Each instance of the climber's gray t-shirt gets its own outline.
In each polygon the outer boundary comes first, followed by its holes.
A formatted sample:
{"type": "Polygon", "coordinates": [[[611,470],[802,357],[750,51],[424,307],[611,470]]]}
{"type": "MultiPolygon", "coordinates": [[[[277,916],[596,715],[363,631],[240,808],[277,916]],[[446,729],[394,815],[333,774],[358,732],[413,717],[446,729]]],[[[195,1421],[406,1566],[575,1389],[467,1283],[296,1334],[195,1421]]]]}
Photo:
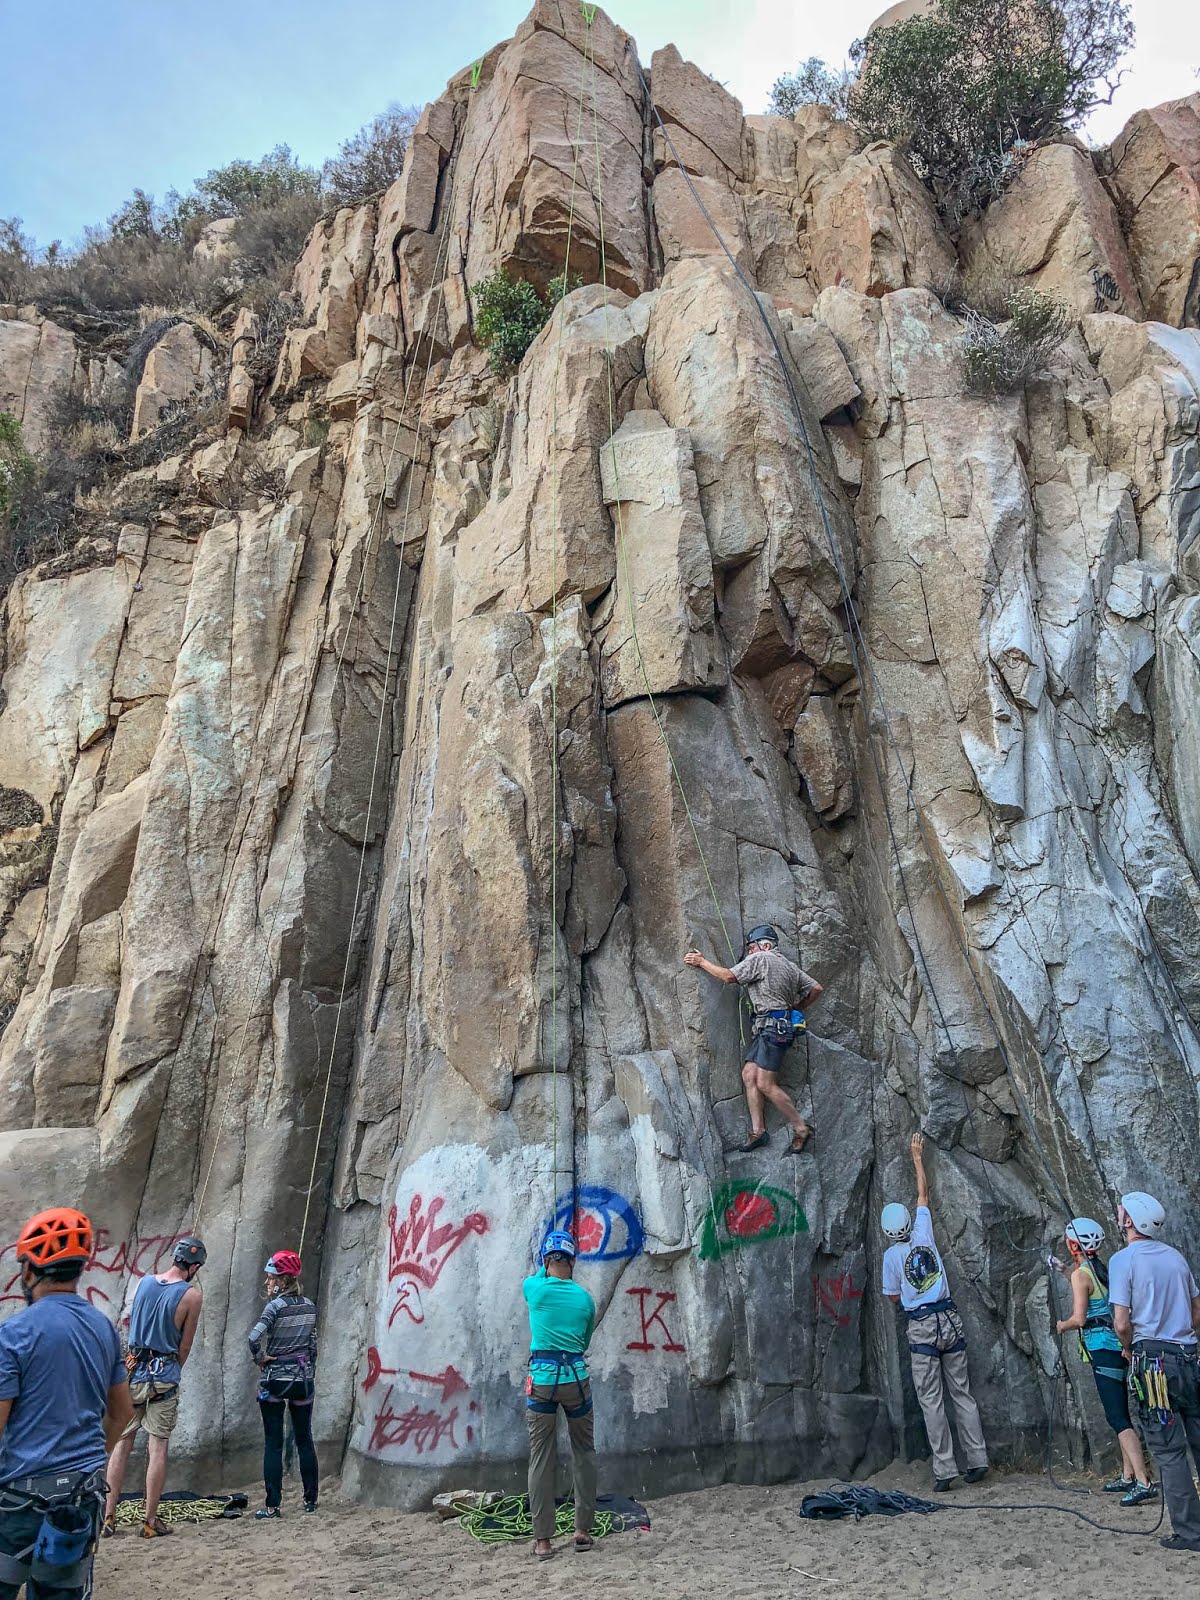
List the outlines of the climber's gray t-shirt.
{"type": "Polygon", "coordinates": [[[789,1010],[803,1000],[815,985],[815,981],[798,966],[776,950],[753,952],[730,969],[735,981],[747,990],[755,1017],[772,1010],[789,1010]]]}
{"type": "Polygon", "coordinates": [[[1132,1317],[1134,1341],[1146,1339],[1194,1345],[1197,1341],[1192,1322],[1191,1301],[1200,1291],[1186,1259],[1174,1248],[1160,1241],[1136,1240],[1114,1254],[1109,1263],[1109,1298],[1111,1305],[1128,1308],[1132,1317]]]}

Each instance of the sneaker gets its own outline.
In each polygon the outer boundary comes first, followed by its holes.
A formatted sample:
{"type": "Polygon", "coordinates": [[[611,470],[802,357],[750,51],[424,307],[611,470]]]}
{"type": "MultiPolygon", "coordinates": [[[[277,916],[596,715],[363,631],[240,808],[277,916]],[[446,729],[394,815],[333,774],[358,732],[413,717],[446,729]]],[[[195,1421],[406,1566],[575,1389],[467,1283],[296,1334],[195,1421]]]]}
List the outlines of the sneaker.
{"type": "Polygon", "coordinates": [[[1135,1480],[1127,1478],[1122,1475],[1118,1476],[1104,1485],[1104,1493],[1126,1494],[1135,1487],[1135,1480]]]}
{"type": "Polygon", "coordinates": [[[305,1501],[303,1507],[304,1514],[305,1513],[311,1514],[317,1512],[317,1502],[309,1502],[305,1501]]]}
{"type": "Polygon", "coordinates": [[[1135,1482],[1127,1493],[1122,1496],[1120,1502],[1121,1506],[1132,1506],[1158,1499],[1158,1485],[1154,1483],[1135,1482]]]}
{"type": "Polygon", "coordinates": [[[963,1475],[964,1481],[969,1484],[973,1484],[982,1480],[988,1475],[989,1469],[989,1465],[982,1465],[967,1470],[963,1475]]]}
{"type": "Polygon", "coordinates": [[[944,1493],[949,1491],[953,1486],[956,1479],[952,1477],[943,1479],[935,1479],[933,1485],[933,1489],[935,1493],[944,1493]]]}
{"type": "Polygon", "coordinates": [[[281,1518],[282,1513],[280,1507],[264,1507],[255,1511],[254,1515],[256,1520],[277,1519],[281,1518]]]}
{"type": "Polygon", "coordinates": [[[1200,1552],[1200,1542],[1185,1541],[1178,1533],[1159,1539],[1160,1546],[1171,1551],[1185,1551],[1200,1552]]]}

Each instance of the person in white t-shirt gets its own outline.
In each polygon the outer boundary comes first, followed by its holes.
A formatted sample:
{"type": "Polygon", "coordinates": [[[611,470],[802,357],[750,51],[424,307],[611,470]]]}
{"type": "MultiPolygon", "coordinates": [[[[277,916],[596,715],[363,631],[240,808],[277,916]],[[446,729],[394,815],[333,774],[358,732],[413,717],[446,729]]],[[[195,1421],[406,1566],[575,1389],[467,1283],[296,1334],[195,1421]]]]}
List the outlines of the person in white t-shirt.
{"type": "Polygon", "coordinates": [[[988,1472],[988,1458],[979,1411],[970,1390],[963,1324],[951,1297],[943,1263],[934,1238],[923,1155],[924,1137],[915,1132],[910,1143],[918,1198],[915,1220],[904,1205],[894,1202],[882,1208],[881,1226],[885,1236],[895,1241],[885,1252],[882,1269],[882,1292],[904,1312],[914,1384],[924,1419],[933,1460],[934,1491],[949,1491],[959,1473],[945,1401],[947,1391],[953,1403],[967,1468],[962,1476],[969,1484],[981,1480],[988,1472]]]}
{"type": "Polygon", "coordinates": [[[1200,1359],[1197,1336],[1200,1326],[1200,1288],[1184,1256],[1159,1238],[1166,1221],[1165,1210],[1155,1198],[1141,1191],[1122,1195],[1117,1218],[1127,1243],[1109,1262],[1109,1294],[1115,1332],[1130,1361],[1131,1387],[1139,1405],[1143,1433],[1156,1461],[1174,1532],[1159,1542],[1168,1550],[1200,1552],[1200,1505],[1188,1460],[1188,1449],[1200,1470],[1200,1359]]]}

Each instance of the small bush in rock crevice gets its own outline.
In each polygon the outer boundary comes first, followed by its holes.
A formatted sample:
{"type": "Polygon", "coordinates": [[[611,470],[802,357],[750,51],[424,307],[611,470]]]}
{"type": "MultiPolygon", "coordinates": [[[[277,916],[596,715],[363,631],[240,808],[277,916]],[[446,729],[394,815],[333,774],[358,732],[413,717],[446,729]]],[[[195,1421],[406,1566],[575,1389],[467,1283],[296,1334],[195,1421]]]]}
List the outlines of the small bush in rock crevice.
{"type": "Polygon", "coordinates": [[[1061,301],[1027,287],[1015,290],[1008,298],[1005,321],[996,322],[974,310],[967,310],[962,356],[967,392],[987,398],[1020,392],[1058,349],[1074,321],[1071,312],[1061,301]]]}
{"type": "Polygon", "coordinates": [[[547,321],[552,310],[568,293],[582,286],[583,278],[573,275],[569,284],[564,273],[549,280],[544,299],[529,280],[512,278],[506,270],[501,269],[471,287],[471,294],[477,304],[474,326],[475,341],[490,352],[489,364],[496,373],[503,375],[516,367],[547,321]]]}

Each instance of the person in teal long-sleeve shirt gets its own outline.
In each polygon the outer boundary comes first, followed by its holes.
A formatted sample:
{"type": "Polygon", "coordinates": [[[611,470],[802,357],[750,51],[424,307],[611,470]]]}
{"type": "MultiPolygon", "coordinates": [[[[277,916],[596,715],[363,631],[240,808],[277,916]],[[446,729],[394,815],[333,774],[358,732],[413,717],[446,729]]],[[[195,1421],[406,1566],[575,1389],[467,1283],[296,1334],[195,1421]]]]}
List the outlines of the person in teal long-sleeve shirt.
{"type": "Polygon", "coordinates": [[[560,1404],[566,1416],[572,1455],[575,1514],[574,1548],[580,1552],[592,1549],[597,1484],[592,1393],[585,1356],[595,1324],[596,1310],[592,1296],[572,1279],[577,1248],[570,1234],[557,1231],[548,1234],[541,1250],[542,1270],[524,1280],[523,1293],[529,1313],[531,1338],[528,1374],[525,1388],[530,1445],[529,1496],[534,1537],[533,1552],[540,1560],[554,1556],[552,1538],[555,1528],[554,1482],[557,1464],[556,1437],[557,1413],[560,1404]]]}

